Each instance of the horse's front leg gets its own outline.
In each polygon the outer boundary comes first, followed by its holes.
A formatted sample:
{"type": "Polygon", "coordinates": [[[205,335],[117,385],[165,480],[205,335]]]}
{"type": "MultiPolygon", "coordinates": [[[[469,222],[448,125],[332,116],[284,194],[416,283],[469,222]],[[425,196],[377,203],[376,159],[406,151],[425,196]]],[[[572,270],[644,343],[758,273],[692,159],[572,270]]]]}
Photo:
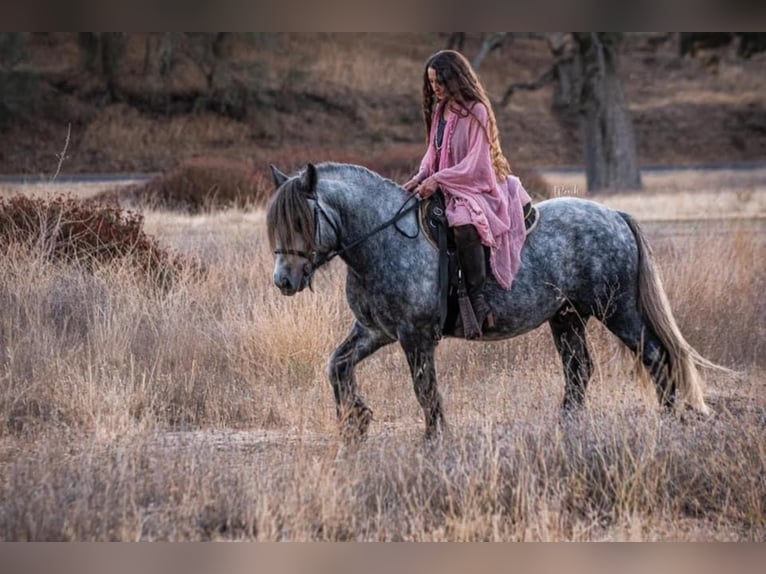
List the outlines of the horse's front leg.
{"type": "Polygon", "coordinates": [[[400,343],[405,353],[410,368],[416,397],[425,415],[425,435],[428,440],[439,435],[446,425],[443,414],[441,397],[438,391],[434,359],[436,343],[433,339],[431,330],[406,329],[399,333],[400,343]]]}
{"type": "Polygon", "coordinates": [[[351,442],[365,438],[372,419],[372,411],[357,393],[357,386],[355,374],[355,368],[357,364],[383,346],[392,343],[393,339],[382,333],[369,330],[357,321],[346,339],[336,348],[331,357],[328,368],[328,374],[334,393],[337,413],[341,435],[346,442],[351,442]]]}

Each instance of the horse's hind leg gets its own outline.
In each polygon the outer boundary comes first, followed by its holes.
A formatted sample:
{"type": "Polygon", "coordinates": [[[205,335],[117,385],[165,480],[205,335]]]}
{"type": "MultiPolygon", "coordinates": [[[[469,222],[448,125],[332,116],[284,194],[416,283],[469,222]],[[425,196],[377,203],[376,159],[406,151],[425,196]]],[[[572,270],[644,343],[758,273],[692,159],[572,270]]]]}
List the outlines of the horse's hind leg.
{"type": "Polygon", "coordinates": [[[428,332],[418,332],[414,330],[408,330],[400,333],[400,343],[405,353],[411,373],[416,396],[425,416],[425,435],[428,439],[436,437],[445,426],[441,397],[438,391],[434,360],[434,353],[436,344],[429,328],[428,332]]]}
{"type": "Polygon", "coordinates": [[[581,407],[584,401],[586,388],[592,373],[592,363],[587,347],[585,330],[587,319],[576,312],[571,306],[567,305],[556,313],[549,322],[556,347],[562,359],[565,377],[565,391],[563,405],[564,410],[571,410],[581,407]]]}
{"type": "Polygon", "coordinates": [[[357,364],[383,346],[392,343],[393,339],[382,333],[371,331],[357,321],[348,336],[336,349],[331,357],[328,368],[328,374],[334,393],[336,404],[336,410],[341,429],[341,435],[347,441],[354,441],[365,437],[372,419],[372,411],[357,393],[357,384],[355,374],[355,368],[357,364]]]}
{"type": "Polygon", "coordinates": [[[642,362],[654,382],[658,400],[665,409],[672,410],[675,404],[676,395],[674,386],[670,382],[668,374],[668,354],[665,348],[643,319],[638,311],[628,306],[608,317],[604,321],[605,326],[621,340],[642,362]]]}

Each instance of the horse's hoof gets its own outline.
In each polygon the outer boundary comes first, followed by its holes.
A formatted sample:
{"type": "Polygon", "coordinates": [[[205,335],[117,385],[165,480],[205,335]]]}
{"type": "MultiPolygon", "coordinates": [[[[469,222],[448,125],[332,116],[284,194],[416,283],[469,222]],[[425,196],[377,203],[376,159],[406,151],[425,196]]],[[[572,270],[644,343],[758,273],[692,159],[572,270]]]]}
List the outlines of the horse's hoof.
{"type": "Polygon", "coordinates": [[[698,408],[694,408],[685,404],[678,410],[678,419],[685,424],[699,422],[709,421],[714,418],[716,413],[705,404],[704,410],[698,408]]]}
{"type": "Polygon", "coordinates": [[[340,431],[341,437],[347,445],[356,444],[362,442],[366,439],[373,416],[372,410],[364,404],[357,404],[340,420],[340,431]]]}
{"type": "Polygon", "coordinates": [[[445,423],[441,422],[427,427],[423,437],[423,442],[425,446],[431,448],[443,445],[444,441],[448,434],[448,429],[445,423]]]}

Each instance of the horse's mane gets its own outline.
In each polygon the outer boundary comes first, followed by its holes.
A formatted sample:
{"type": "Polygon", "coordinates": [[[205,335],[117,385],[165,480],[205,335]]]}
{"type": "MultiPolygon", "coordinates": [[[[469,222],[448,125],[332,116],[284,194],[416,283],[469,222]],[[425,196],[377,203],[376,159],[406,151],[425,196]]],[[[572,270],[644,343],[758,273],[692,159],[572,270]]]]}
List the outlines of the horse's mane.
{"type": "Polygon", "coordinates": [[[400,188],[399,184],[362,165],[344,163],[326,162],[316,166],[321,179],[330,179],[347,182],[354,179],[363,180],[371,185],[400,188]]]}
{"type": "MultiPolygon", "coordinates": [[[[267,213],[267,232],[271,250],[279,245],[285,248],[293,248],[301,243],[308,252],[315,250],[315,228],[314,211],[308,200],[314,196],[314,190],[305,189],[302,184],[300,173],[285,182],[271,199],[267,213]]],[[[375,187],[379,189],[391,187],[401,190],[398,184],[363,166],[351,164],[327,162],[316,165],[319,191],[329,181],[346,182],[359,180],[363,187],[375,187]]]]}

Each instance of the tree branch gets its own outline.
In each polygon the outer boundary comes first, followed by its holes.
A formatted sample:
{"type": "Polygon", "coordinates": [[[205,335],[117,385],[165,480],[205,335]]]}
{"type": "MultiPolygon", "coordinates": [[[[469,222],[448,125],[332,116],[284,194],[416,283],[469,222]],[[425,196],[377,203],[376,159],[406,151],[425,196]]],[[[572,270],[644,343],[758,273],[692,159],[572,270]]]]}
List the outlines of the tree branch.
{"type": "Polygon", "coordinates": [[[477,71],[485,58],[494,50],[500,47],[505,42],[506,38],[510,37],[511,32],[499,32],[495,33],[492,33],[485,37],[479,52],[472,62],[473,69],[477,71]]]}
{"type": "Polygon", "coordinates": [[[67,157],[66,153],[70,142],[71,130],[71,123],[68,123],[67,133],[63,149],[57,156],[58,158],[58,162],[56,170],[50,180],[51,182],[55,182],[56,179],[60,173],[63,163],[67,157]]]}
{"type": "Polygon", "coordinates": [[[456,50],[462,52],[464,47],[466,34],[465,32],[454,32],[449,35],[447,43],[446,49],[456,50]]]}
{"type": "Polygon", "coordinates": [[[506,90],[500,103],[501,108],[507,106],[515,91],[519,90],[532,91],[540,89],[555,80],[556,74],[554,65],[533,82],[512,83],[506,90]]]}

